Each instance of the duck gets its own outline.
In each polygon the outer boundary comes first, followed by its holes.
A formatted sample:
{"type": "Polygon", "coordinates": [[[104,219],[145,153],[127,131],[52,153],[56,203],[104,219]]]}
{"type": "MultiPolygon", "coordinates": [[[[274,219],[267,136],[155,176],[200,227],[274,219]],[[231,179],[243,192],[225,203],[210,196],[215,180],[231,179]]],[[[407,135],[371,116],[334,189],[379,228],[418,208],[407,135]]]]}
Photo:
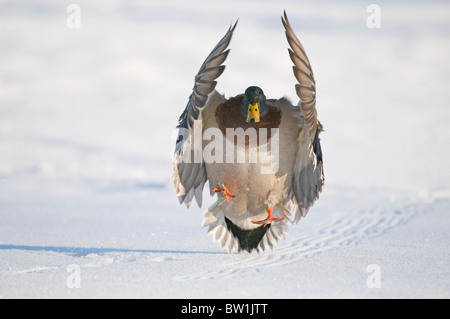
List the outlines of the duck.
{"type": "Polygon", "coordinates": [[[296,81],[293,87],[299,99],[298,104],[293,104],[285,97],[274,99],[267,98],[262,88],[255,85],[246,88],[242,94],[227,98],[216,90],[217,80],[225,68],[224,63],[230,51],[229,45],[238,22],[233,23],[204,61],[194,79],[194,85],[186,106],[178,120],[177,135],[173,160],[173,180],[175,192],[180,203],[189,207],[194,200],[202,207],[204,185],[208,182],[210,196],[217,196],[216,201],[204,212],[202,225],[218,244],[229,252],[255,252],[272,251],[280,239],[285,239],[288,228],[304,217],[321,193],[325,181],[323,167],[323,155],[319,135],[324,129],[318,118],[316,107],[316,83],[312,68],[304,48],[296,36],[285,11],[281,18],[289,48],[288,52],[296,81]]]}

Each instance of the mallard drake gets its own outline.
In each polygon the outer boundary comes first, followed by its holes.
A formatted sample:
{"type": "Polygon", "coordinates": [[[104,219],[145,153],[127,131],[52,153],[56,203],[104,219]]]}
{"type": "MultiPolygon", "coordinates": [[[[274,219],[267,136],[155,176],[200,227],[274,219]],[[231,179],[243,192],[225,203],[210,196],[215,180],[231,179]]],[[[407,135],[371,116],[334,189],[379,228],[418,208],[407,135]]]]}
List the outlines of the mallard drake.
{"type": "Polygon", "coordinates": [[[186,107],[178,122],[178,134],[174,157],[174,185],[179,201],[189,207],[194,198],[201,208],[204,185],[208,179],[211,197],[217,193],[217,200],[204,214],[202,226],[207,226],[214,239],[230,253],[234,250],[251,252],[255,250],[259,252],[268,248],[272,250],[279,238],[284,238],[288,223],[293,224],[300,220],[318,198],[324,184],[323,161],[319,135],[323,128],[317,117],[315,79],[310,63],[303,47],[293,31],[285,12],[281,18],[289,46],[288,51],[293,64],[293,72],[296,79],[295,89],[300,101],[294,106],[287,98],[267,99],[262,89],[257,86],[248,87],[244,93],[228,99],[216,91],[216,80],[224,71],[224,63],[229,52],[228,47],[237,24],[233,24],[205,60],[195,78],[195,83],[186,107]]]}

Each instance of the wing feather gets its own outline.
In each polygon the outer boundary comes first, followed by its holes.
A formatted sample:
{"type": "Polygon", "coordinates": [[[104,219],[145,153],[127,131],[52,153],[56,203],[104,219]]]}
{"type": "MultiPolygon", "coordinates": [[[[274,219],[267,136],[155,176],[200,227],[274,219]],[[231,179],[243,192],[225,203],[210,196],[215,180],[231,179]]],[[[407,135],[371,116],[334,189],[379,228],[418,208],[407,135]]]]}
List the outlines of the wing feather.
{"type": "Polygon", "coordinates": [[[217,83],[216,79],[224,72],[225,66],[221,64],[226,60],[230,50],[226,50],[229,44],[234,30],[237,24],[237,21],[227,32],[211,52],[203,63],[194,79],[194,86],[185,109],[179,118],[178,125],[179,131],[175,149],[174,164],[174,176],[173,180],[175,190],[180,202],[189,207],[194,197],[199,207],[202,205],[202,194],[204,185],[207,180],[206,170],[203,161],[195,162],[195,154],[194,144],[195,128],[194,121],[201,120],[201,115],[203,108],[208,107],[208,98],[213,93],[217,83]]]}
{"type": "Polygon", "coordinates": [[[284,19],[282,16],[282,22],[284,27],[287,40],[291,48],[288,49],[289,55],[294,65],[293,67],[294,75],[299,84],[296,85],[296,90],[297,94],[300,99],[300,107],[303,118],[307,119],[302,128],[308,132],[307,137],[311,139],[310,143],[311,143],[317,129],[317,115],[315,106],[316,100],[316,84],[310,62],[303,47],[294,32],[287,17],[286,12],[284,12],[284,19]]]}
{"type": "Polygon", "coordinates": [[[225,35],[214,48],[203,63],[195,77],[195,82],[192,93],[189,98],[186,108],[180,117],[178,127],[185,128],[192,132],[194,119],[195,120],[199,119],[200,111],[205,105],[208,95],[214,90],[217,83],[215,80],[222,74],[225,68],[222,64],[228,56],[229,50],[226,50],[231,40],[234,29],[236,28],[237,22],[232,26],[231,26],[225,35]]]}
{"type": "Polygon", "coordinates": [[[293,221],[296,222],[303,216],[305,216],[309,209],[318,197],[324,183],[322,152],[320,145],[319,133],[322,131],[322,126],[318,120],[316,108],[316,83],[310,62],[303,47],[294,32],[285,12],[282,21],[285,30],[286,37],[290,47],[288,51],[293,64],[293,72],[295,77],[298,82],[295,86],[296,93],[300,100],[298,104],[300,109],[302,127],[298,137],[298,145],[290,194],[292,203],[297,206],[294,210],[293,221]]]}

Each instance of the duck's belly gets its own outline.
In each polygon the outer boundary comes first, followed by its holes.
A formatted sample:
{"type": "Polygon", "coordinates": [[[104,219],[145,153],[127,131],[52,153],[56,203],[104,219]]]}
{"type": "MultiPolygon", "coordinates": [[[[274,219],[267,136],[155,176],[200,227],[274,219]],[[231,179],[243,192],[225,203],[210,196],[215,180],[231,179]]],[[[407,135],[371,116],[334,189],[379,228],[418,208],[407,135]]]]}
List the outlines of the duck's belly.
{"type": "Polygon", "coordinates": [[[232,143],[224,138],[223,144],[224,148],[222,160],[216,157],[216,160],[205,164],[211,188],[220,188],[224,186],[236,197],[231,198],[229,202],[224,202],[222,206],[225,215],[233,220],[259,217],[263,219],[267,216],[266,208],[270,205],[275,205],[280,202],[284,201],[291,183],[292,178],[294,151],[293,147],[286,149],[289,141],[285,141],[276,146],[273,142],[266,148],[270,151],[268,153],[264,147],[241,147],[232,143]],[[230,156],[231,147],[233,149],[235,156],[230,156]],[[282,156],[279,155],[283,152],[282,156]]]}

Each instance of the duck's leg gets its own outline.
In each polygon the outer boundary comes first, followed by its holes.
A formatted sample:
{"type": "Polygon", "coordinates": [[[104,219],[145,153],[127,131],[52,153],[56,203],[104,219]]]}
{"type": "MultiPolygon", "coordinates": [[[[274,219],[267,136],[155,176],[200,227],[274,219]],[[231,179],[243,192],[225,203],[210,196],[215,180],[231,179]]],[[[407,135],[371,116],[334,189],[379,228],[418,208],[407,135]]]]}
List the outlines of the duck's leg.
{"type": "Polygon", "coordinates": [[[222,185],[222,188],[214,188],[213,191],[217,193],[221,193],[225,198],[227,201],[228,203],[230,198],[234,198],[235,196],[230,193],[225,185],[222,185]]]}
{"type": "Polygon", "coordinates": [[[273,222],[279,222],[285,219],[287,217],[285,216],[284,216],[280,218],[274,218],[272,212],[273,214],[273,205],[271,205],[266,208],[268,215],[268,216],[266,219],[258,221],[252,221],[252,223],[257,224],[264,224],[264,228],[267,224],[269,224],[273,222]]]}

